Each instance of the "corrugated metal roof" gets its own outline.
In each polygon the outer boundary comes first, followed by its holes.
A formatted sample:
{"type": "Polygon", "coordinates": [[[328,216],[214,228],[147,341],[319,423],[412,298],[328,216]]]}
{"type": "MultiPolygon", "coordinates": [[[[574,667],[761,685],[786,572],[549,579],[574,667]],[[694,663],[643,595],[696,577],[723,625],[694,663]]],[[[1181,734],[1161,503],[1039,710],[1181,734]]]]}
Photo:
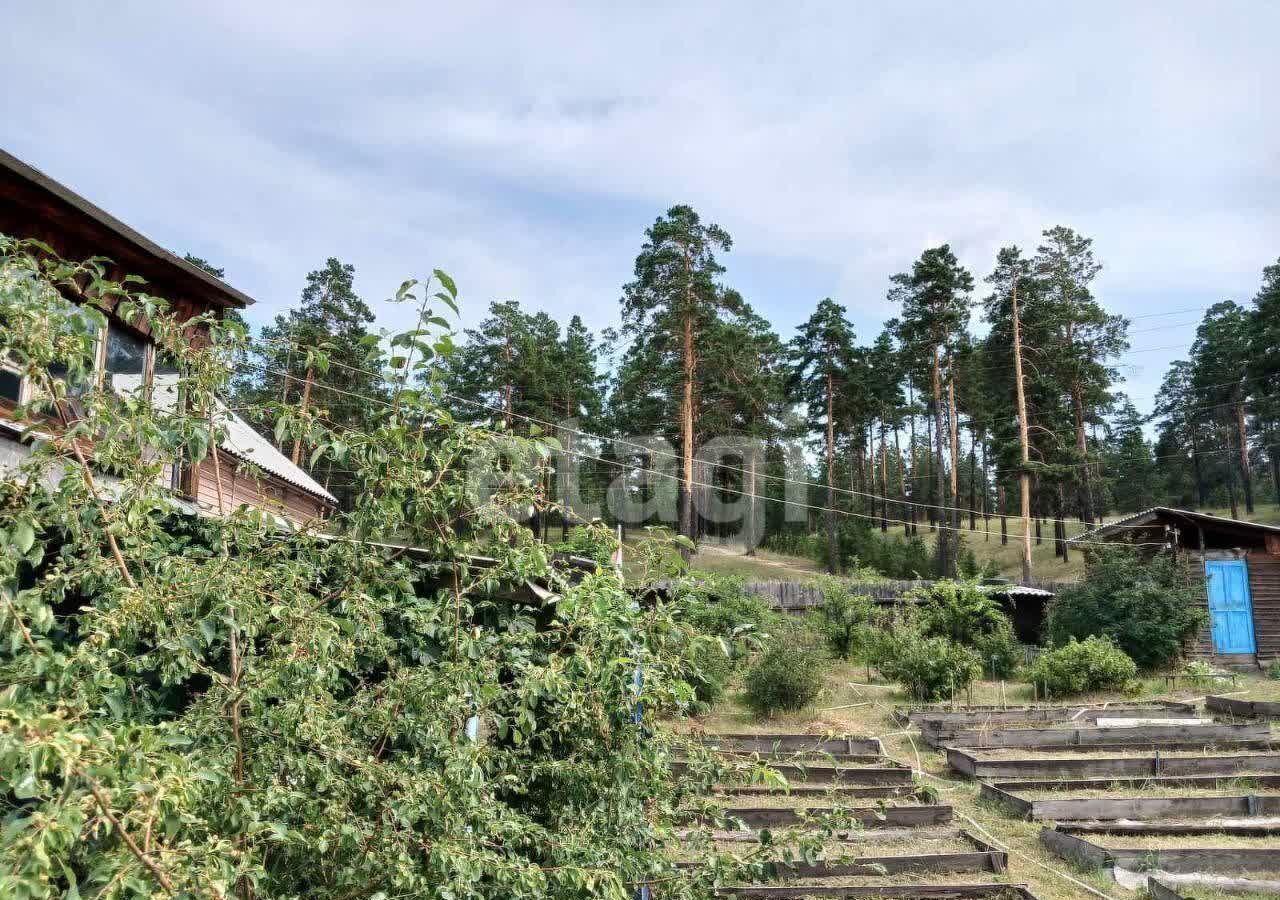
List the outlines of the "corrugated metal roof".
{"type": "Polygon", "coordinates": [[[219,425],[226,430],[220,445],[223,450],[238,458],[256,465],[264,471],[294,486],[335,505],[337,501],[334,496],[257,432],[239,416],[219,403],[219,425]]]}
{"type": "Polygon", "coordinates": [[[1154,506],[1113,522],[1101,525],[1073,537],[1067,543],[1072,543],[1114,535],[1124,529],[1139,527],[1151,522],[1163,514],[1211,524],[1217,524],[1240,529],[1253,529],[1266,533],[1280,534],[1280,526],[1269,525],[1214,515],[1197,511],[1163,506],[1154,506]]]}

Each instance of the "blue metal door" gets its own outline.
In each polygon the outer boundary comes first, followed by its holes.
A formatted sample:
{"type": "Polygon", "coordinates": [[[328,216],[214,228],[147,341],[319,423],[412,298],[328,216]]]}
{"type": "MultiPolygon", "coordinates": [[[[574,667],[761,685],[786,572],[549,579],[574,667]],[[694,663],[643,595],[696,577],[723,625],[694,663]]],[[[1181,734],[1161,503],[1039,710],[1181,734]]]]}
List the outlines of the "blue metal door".
{"type": "Polygon", "coordinates": [[[1212,635],[1215,652],[1221,654],[1247,654],[1256,652],[1252,608],[1245,560],[1213,560],[1205,562],[1212,635]]]}

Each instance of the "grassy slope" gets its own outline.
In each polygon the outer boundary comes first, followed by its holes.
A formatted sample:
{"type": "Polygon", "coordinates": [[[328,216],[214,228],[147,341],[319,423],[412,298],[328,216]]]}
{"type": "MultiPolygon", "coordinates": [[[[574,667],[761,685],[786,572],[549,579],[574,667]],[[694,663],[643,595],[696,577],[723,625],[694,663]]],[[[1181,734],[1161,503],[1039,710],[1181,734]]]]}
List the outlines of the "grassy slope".
{"type": "MultiPolygon", "coordinates": [[[[1073,900],[1091,897],[1087,892],[1038,866],[1037,862],[1075,877],[1113,897],[1127,896],[1103,873],[1081,870],[1043,849],[1038,837],[1042,824],[1015,820],[996,808],[978,803],[976,783],[956,776],[947,769],[944,756],[925,747],[914,734],[903,734],[890,717],[893,705],[907,701],[893,686],[866,686],[866,670],[853,664],[835,663],[826,671],[826,689],[815,708],[761,722],[733,698],[720,704],[696,725],[713,732],[833,732],[841,734],[881,736],[888,756],[929,774],[923,779],[940,791],[940,802],[954,806],[957,827],[972,828],[961,816],[969,816],[1011,851],[1009,881],[1028,884],[1040,900],[1073,900]]],[[[985,682],[974,685],[974,703],[1022,703],[1032,701],[1029,684],[985,682]]],[[[1204,696],[1203,688],[1166,692],[1160,679],[1144,681],[1138,699],[1158,697],[1189,700],[1204,696]]],[[[1280,683],[1247,676],[1236,689],[1253,688],[1260,695],[1280,699],[1280,683]]],[[[1091,701],[1135,699],[1132,695],[1109,694],[1092,697],[1091,701]]]]}

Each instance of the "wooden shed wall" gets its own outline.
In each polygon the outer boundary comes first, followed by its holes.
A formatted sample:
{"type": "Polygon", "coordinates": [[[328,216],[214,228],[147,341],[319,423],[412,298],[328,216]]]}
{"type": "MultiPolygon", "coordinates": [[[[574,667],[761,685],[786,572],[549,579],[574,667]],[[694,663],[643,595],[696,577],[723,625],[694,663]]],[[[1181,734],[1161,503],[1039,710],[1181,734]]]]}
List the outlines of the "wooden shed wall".
{"type": "MultiPolygon", "coordinates": [[[[256,476],[239,470],[243,465],[239,459],[220,451],[219,462],[221,473],[223,510],[228,512],[243,504],[272,510],[300,524],[324,517],[326,507],[323,501],[272,476],[256,476]]],[[[201,463],[194,498],[200,503],[212,509],[218,509],[218,489],[212,460],[208,459],[201,463]]]]}
{"type": "Polygon", "coordinates": [[[1264,660],[1280,658],[1280,556],[1252,550],[1246,557],[1252,601],[1258,657],[1264,660]]]}

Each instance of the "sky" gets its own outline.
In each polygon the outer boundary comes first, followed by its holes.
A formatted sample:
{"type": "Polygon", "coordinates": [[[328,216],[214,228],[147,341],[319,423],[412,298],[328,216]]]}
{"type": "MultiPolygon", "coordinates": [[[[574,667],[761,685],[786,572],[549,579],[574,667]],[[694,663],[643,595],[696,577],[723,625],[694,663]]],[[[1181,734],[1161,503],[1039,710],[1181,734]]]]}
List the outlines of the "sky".
{"type": "Polygon", "coordinates": [[[884,301],[889,278],[929,247],[947,241],[982,284],[1001,245],[1036,247],[1041,230],[1061,223],[1091,237],[1104,268],[1094,292],[1110,310],[1133,317],[1132,352],[1119,362],[1138,407],[1147,410],[1168,362],[1186,354],[1200,310],[1221,299],[1250,300],[1265,266],[1280,257],[1280,123],[1273,96],[1280,79],[1280,4],[1270,2],[1007,4],[517,4],[174,2],[67,3],[50,0],[9,9],[0,39],[0,145],[169,248],[197,254],[226,269],[228,281],[257,299],[248,319],[259,325],[296,302],[306,274],[333,255],[357,267],[357,288],[387,328],[404,327],[407,309],[384,302],[403,280],[443,268],[459,283],[464,325],[475,323],[492,300],[512,299],[565,320],[577,313],[594,329],[618,324],[619,297],[647,228],[669,205],[686,202],[733,235],[724,278],[787,337],[824,296],[846,305],[861,339],[871,341],[894,310],[884,301]]]}

